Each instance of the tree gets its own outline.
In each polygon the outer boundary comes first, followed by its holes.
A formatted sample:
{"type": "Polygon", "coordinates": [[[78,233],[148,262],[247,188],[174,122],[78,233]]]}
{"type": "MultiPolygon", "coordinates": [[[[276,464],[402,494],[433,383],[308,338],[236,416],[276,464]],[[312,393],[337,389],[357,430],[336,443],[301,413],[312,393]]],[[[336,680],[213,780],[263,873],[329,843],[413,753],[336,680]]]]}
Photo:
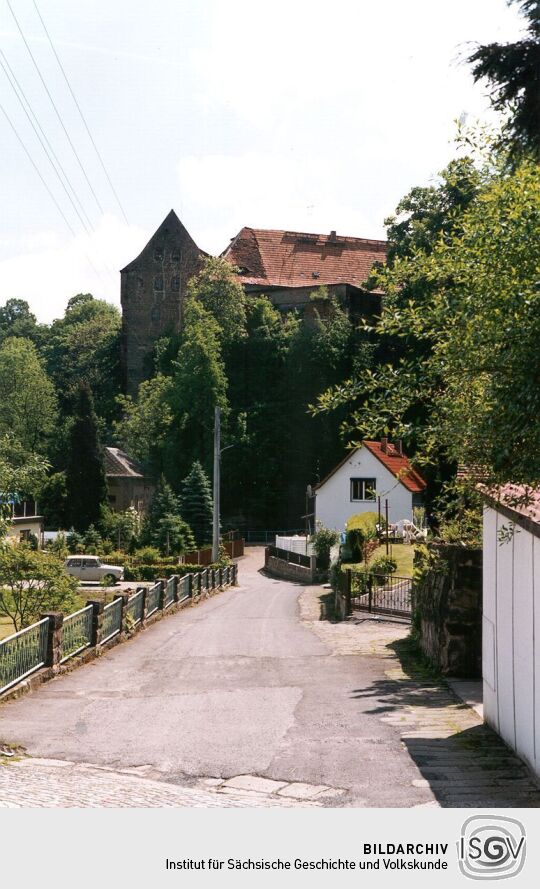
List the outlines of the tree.
{"type": "Polygon", "coordinates": [[[508,0],[509,4],[518,4],[527,21],[527,37],[514,43],[481,45],[466,59],[472,67],[474,81],[487,80],[491,88],[491,101],[494,108],[508,116],[503,128],[500,142],[509,152],[511,160],[516,161],[530,153],[536,160],[540,160],[540,5],[537,0],[508,0]]]}
{"type": "Polygon", "coordinates": [[[55,530],[67,527],[67,518],[68,496],[66,482],[66,476],[64,472],[57,472],[48,476],[40,490],[39,497],[40,506],[45,519],[45,525],[47,530],[55,530]]]}
{"type": "Polygon", "coordinates": [[[118,308],[102,300],[94,299],[91,294],[80,294],[70,299],[63,318],[55,320],[51,325],[44,349],[49,373],[60,395],[61,406],[64,414],[72,414],[72,405],[77,396],[79,381],[85,380],[92,389],[97,416],[109,427],[117,413],[116,397],[120,392],[120,342],[121,318],[118,308]]]}
{"type": "Polygon", "coordinates": [[[46,439],[55,422],[56,410],[56,400],[53,386],[46,373],[43,362],[39,356],[33,343],[28,339],[9,337],[0,346],[0,435],[12,433],[28,452],[44,452],[46,439]]]}
{"type": "Polygon", "coordinates": [[[0,545],[8,529],[11,512],[11,505],[14,495],[20,495],[33,496],[39,491],[44,481],[48,467],[47,463],[43,457],[27,451],[11,432],[0,437],[0,545]]]}
{"type": "Polygon", "coordinates": [[[136,403],[129,397],[121,395],[117,399],[122,411],[122,419],[114,425],[115,432],[127,451],[142,462],[153,472],[158,473],[162,470],[162,449],[173,421],[173,415],[170,403],[173,393],[173,384],[171,378],[159,373],[155,377],[143,382],[139,388],[136,403]]]}
{"type": "Polygon", "coordinates": [[[77,531],[86,531],[91,524],[99,525],[102,509],[107,504],[107,487],[102,450],[99,438],[96,415],[94,410],[92,393],[87,383],[79,384],[75,402],[73,423],[70,434],[69,451],[67,457],[66,482],[68,501],[68,523],[77,531]]]}
{"type": "Polygon", "coordinates": [[[7,300],[4,306],[0,307],[0,342],[9,337],[20,337],[31,340],[35,344],[39,346],[43,340],[44,328],[38,324],[35,315],[30,311],[29,304],[24,300],[13,298],[7,300]]]}
{"type": "Polygon", "coordinates": [[[227,381],[221,353],[221,333],[218,323],[199,301],[190,298],[186,303],[185,322],[181,344],[175,366],[170,402],[175,418],[169,439],[167,476],[173,479],[179,451],[183,459],[182,464],[184,469],[197,459],[207,466],[211,465],[214,416],[215,405],[221,406],[224,423],[228,415],[227,390],[227,381]]]}
{"type": "Polygon", "coordinates": [[[246,319],[246,298],[243,287],[237,277],[235,268],[225,260],[219,257],[209,257],[204,260],[203,266],[199,274],[191,279],[188,285],[188,298],[200,301],[206,311],[210,313],[218,323],[224,338],[234,340],[244,335],[246,319]]]}
{"type": "Polygon", "coordinates": [[[385,365],[343,385],[322,399],[322,404],[363,396],[363,408],[352,415],[351,423],[360,437],[370,437],[384,430],[404,437],[414,434],[423,459],[435,467],[442,457],[455,466],[462,462],[470,468],[463,501],[451,490],[445,506],[452,508],[452,499],[466,514],[478,477],[491,484],[511,482],[533,485],[540,483],[540,458],[531,443],[540,440],[540,374],[536,348],[540,334],[540,289],[538,283],[540,246],[537,235],[540,216],[540,168],[533,161],[523,161],[513,172],[493,173],[464,213],[458,230],[447,239],[439,241],[431,251],[417,251],[413,256],[398,260],[384,277],[389,296],[377,330],[404,339],[414,336],[420,347],[391,366],[385,365]],[[417,281],[430,283],[430,300],[401,302],[399,292],[405,280],[412,289],[417,281]],[[415,411],[415,428],[411,429],[411,408],[421,399],[424,412],[415,411]]]}
{"type": "Polygon", "coordinates": [[[146,542],[158,547],[163,554],[178,554],[195,548],[195,542],[189,524],[182,519],[179,499],[163,476],[161,476],[154,494],[150,508],[144,522],[143,537],[146,542]]]}
{"type": "Polygon", "coordinates": [[[0,615],[11,619],[15,632],[34,623],[44,611],[67,611],[75,609],[76,601],[77,583],[75,579],[67,575],[61,561],[51,553],[36,551],[25,545],[7,545],[0,548],[0,615]]]}
{"type": "Polygon", "coordinates": [[[181,484],[180,505],[182,515],[192,530],[197,547],[201,548],[212,541],[213,521],[213,502],[210,482],[200,463],[196,460],[192,466],[191,471],[181,484]]]}

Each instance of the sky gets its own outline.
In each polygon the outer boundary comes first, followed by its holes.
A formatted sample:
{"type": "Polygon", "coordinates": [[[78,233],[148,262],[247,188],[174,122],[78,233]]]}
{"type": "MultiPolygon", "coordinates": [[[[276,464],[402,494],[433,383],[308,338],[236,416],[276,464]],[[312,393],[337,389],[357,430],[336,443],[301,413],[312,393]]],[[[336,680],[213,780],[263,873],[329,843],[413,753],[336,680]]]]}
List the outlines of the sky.
{"type": "Polygon", "coordinates": [[[474,42],[516,40],[524,26],[515,9],[502,0],[453,0],[452,4],[423,0],[272,0],[272,4],[247,0],[96,0],[83,4],[67,0],[0,0],[0,139],[2,144],[0,238],[0,306],[11,296],[26,299],[41,322],[61,316],[69,298],[80,291],[120,304],[120,269],[138,254],[172,207],[200,247],[209,253],[220,253],[242,226],[384,238],[384,220],[412,186],[429,184],[456,153],[456,119],[485,119],[489,106],[485,87],[474,85],[467,65],[460,61],[474,42]],[[5,73],[8,64],[42,130],[41,141],[55,152],[49,161],[5,73]],[[45,34],[43,20],[119,200],[115,197],[45,34]]]}

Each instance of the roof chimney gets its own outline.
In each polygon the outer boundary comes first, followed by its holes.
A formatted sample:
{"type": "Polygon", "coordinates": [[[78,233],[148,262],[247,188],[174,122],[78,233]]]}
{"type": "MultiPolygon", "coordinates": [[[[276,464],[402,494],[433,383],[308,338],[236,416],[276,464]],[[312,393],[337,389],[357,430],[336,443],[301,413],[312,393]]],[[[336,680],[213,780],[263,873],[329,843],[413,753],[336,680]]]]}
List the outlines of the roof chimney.
{"type": "Polygon", "coordinates": [[[332,230],[330,233],[329,237],[329,241],[335,243],[337,240],[337,235],[336,230],[332,230]]]}
{"type": "Polygon", "coordinates": [[[387,437],[382,437],[380,443],[381,447],[381,451],[386,454],[387,453],[387,449],[388,441],[387,437]]]}
{"type": "Polygon", "coordinates": [[[402,439],[397,439],[395,443],[395,448],[399,456],[403,456],[403,452],[402,439]]]}

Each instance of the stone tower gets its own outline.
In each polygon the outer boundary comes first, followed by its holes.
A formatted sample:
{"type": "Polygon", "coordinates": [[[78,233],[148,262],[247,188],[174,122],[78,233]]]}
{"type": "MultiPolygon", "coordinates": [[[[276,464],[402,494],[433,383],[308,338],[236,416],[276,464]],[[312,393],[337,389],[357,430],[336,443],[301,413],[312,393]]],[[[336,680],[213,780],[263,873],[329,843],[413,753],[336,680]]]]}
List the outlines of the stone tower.
{"type": "Polygon", "coordinates": [[[184,300],[189,279],[200,270],[204,253],[197,246],[172,209],[138,257],[121,270],[122,342],[122,363],[125,392],[135,396],[140,383],[150,375],[152,351],[156,341],[161,336],[179,331],[182,324],[184,300]]]}

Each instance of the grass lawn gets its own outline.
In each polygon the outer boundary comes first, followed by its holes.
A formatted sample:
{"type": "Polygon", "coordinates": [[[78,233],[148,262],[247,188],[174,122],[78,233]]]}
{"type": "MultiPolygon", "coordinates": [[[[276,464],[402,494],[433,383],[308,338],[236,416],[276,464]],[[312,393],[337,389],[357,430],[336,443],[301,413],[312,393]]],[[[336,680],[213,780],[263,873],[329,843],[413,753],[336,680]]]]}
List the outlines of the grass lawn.
{"type": "Polygon", "coordinates": [[[0,617],[0,640],[7,637],[11,635],[15,632],[13,625],[10,619],[5,617],[0,617]]]}
{"type": "MultiPolygon", "coordinates": [[[[397,563],[397,569],[395,574],[402,577],[413,577],[413,572],[414,546],[409,544],[396,544],[389,543],[389,554],[397,563]]],[[[386,556],[386,544],[383,544],[375,550],[370,560],[371,561],[382,556],[386,556]]],[[[353,569],[363,569],[363,563],[357,564],[344,564],[342,567],[344,570],[348,568],[353,569]]]]}

